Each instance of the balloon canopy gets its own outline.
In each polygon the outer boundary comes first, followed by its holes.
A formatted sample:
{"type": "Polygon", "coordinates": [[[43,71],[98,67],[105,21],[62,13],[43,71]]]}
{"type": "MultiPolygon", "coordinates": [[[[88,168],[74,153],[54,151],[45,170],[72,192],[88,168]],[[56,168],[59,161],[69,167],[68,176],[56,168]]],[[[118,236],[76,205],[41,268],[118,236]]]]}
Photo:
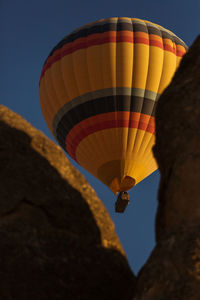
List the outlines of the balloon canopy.
{"type": "Polygon", "coordinates": [[[157,99],[170,82],[174,73],[187,49],[185,43],[169,30],[148,21],[132,18],[108,18],[86,25],[76,30],[61,40],[51,52],[45,62],[41,74],[39,90],[42,111],[49,128],[65,151],[80,165],[108,186],[115,193],[128,190],[138,183],[158,168],[152,153],[152,147],[155,142],[155,124],[154,119],[157,99]]]}

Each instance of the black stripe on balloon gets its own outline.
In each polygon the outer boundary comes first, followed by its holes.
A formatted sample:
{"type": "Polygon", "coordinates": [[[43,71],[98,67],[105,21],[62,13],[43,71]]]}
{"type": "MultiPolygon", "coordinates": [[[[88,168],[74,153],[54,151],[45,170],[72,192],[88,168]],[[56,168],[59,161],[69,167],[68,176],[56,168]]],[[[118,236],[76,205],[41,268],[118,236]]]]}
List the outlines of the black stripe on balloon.
{"type": "Polygon", "coordinates": [[[112,112],[117,111],[125,111],[136,112],[152,116],[156,116],[155,115],[156,102],[152,100],[145,98],[133,96],[118,95],[114,96],[109,96],[88,101],[84,103],[80,104],[73,108],[64,115],[57,125],[56,134],[57,139],[60,145],[65,149],[65,141],[66,137],[72,128],[80,122],[86,119],[94,116],[99,114],[112,112]],[[93,109],[95,106],[95,113],[93,109]]]}
{"type": "Polygon", "coordinates": [[[164,39],[170,39],[171,41],[181,45],[186,49],[186,45],[177,37],[165,31],[160,28],[159,29],[154,26],[151,26],[151,24],[146,23],[146,25],[141,24],[132,22],[134,23],[120,22],[112,23],[110,22],[102,24],[100,23],[90,27],[83,28],[76,32],[68,35],[59,42],[53,49],[50,53],[45,62],[44,65],[50,56],[52,56],[55,51],[61,48],[65,45],[71,42],[73,42],[79,38],[88,37],[89,35],[107,32],[110,31],[123,31],[138,32],[142,32],[150,34],[154,34],[163,38],[164,39]]]}

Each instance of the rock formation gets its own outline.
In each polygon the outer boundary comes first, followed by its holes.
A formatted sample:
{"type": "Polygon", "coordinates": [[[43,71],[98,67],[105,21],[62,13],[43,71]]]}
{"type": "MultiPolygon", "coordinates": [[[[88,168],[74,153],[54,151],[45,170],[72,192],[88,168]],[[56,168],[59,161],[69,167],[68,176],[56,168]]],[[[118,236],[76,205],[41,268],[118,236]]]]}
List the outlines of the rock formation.
{"type": "Polygon", "coordinates": [[[113,224],[105,208],[83,176],[71,165],[61,149],[22,118],[5,107],[0,106],[0,219],[0,300],[50,300],[79,299],[83,300],[106,299],[130,299],[128,292],[134,285],[134,277],[130,269],[124,252],[118,238],[115,233],[113,224]]]}
{"type": "Polygon", "coordinates": [[[143,300],[196,300],[200,299],[200,36],[199,36],[183,59],[171,83],[159,99],[156,114],[156,144],[154,148],[154,153],[160,169],[161,177],[158,199],[159,203],[156,220],[156,234],[157,244],[149,259],[139,274],[134,299],[143,300]]]}
{"type": "Polygon", "coordinates": [[[105,208],[84,178],[68,161],[64,153],[53,143],[19,116],[1,105],[0,110],[0,160],[1,164],[0,181],[1,186],[0,193],[0,300],[62,300],[66,299],[95,300],[199,300],[200,296],[200,35],[183,59],[171,83],[159,99],[156,114],[156,143],[154,150],[161,174],[161,179],[158,198],[159,202],[156,220],[156,235],[157,243],[152,253],[136,279],[130,270],[124,252],[114,231],[114,226],[105,208]]]}

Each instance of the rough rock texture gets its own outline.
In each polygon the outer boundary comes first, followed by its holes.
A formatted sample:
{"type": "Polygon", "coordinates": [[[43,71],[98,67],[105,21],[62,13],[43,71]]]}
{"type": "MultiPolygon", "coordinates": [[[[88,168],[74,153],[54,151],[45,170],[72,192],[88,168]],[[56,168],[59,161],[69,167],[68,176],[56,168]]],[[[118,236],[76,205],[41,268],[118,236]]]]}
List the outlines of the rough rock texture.
{"type": "Polygon", "coordinates": [[[0,214],[0,300],[54,300],[75,299],[88,300],[92,299],[111,300],[200,300],[200,294],[200,35],[182,61],[180,66],[171,83],[159,100],[156,113],[156,143],[154,150],[161,174],[159,193],[159,203],[156,221],[156,235],[157,243],[149,259],[140,272],[136,281],[128,265],[124,252],[114,231],[114,226],[101,202],[80,173],[70,165],[61,149],[16,114],[4,107],[0,106],[0,214]]]}
{"type": "Polygon", "coordinates": [[[199,36],[183,59],[180,66],[171,83],[162,95],[158,103],[156,114],[156,144],[154,149],[154,153],[159,165],[161,175],[161,179],[159,191],[159,203],[156,221],[156,234],[157,244],[149,259],[139,274],[134,299],[145,300],[200,300],[200,36],[199,36]]]}
{"type": "Polygon", "coordinates": [[[129,287],[134,288],[134,277],[128,265],[126,257],[114,230],[114,226],[105,208],[83,176],[70,164],[65,155],[58,146],[47,138],[39,131],[35,129],[21,117],[3,106],[0,106],[0,237],[0,300],[34,300],[79,299],[83,300],[98,299],[129,299],[129,287]]]}

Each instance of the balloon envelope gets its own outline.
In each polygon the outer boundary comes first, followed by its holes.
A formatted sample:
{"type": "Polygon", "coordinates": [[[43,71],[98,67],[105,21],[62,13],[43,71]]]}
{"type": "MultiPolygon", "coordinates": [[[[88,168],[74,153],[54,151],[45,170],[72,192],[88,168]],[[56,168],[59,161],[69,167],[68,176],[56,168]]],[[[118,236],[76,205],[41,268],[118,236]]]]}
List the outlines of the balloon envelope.
{"type": "Polygon", "coordinates": [[[187,49],[185,43],[169,30],[150,22],[134,18],[109,18],[85,25],[65,37],[51,52],[44,64],[41,75],[39,91],[43,115],[52,133],[66,152],[79,164],[111,188],[114,193],[128,190],[158,168],[152,153],[152,147],[155,142],[155,129],[154,118],[157,100],[170,81],[181,60],[187,49]]]}

